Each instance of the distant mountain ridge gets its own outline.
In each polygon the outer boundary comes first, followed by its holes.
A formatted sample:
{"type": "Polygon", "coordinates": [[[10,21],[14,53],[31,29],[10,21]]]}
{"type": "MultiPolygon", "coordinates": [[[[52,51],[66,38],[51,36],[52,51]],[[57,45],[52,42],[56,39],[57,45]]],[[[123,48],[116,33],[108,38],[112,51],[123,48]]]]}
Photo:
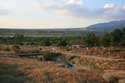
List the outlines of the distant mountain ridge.
{"type": "Polygon", "coordinates": [[[120,28],[118,29],[123,28],[125,28],[125,20],[120,20],[122,21],[113,21],[105,23],[100,23],[89,26],[86,28],[88,31],[93,31],[102,32],[106,32],[113,31],[115,29],[120,28]]]}
{"type": "Polygon", "coordinates": [[[1,28],[0,31],[0,35],[12,35],[17,34],[32,35],[51,35],[49,36],[54,35],[63,35],[61,36],[68,35],[72,35],[72,36],[76,35],[81,36],[81,35],[85,35],[89,32],[93,32],[97,34],[98,35],[102,35],[106,33],[106,32],[110,32],[114,30],[115,29],[120,28],[118,29],[125,28],[125,20],[121,20],[123,21],[113,21],[105,23],[100,23],[89,26],[85,28],[84,27],[82,28],[74,28],[60,29],[7,29],[1,28]]]}

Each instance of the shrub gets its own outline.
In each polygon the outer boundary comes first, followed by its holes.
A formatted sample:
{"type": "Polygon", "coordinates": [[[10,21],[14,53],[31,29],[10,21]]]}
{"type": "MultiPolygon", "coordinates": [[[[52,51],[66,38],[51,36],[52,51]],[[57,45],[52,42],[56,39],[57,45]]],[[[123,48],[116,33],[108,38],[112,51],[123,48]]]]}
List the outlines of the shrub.
{"type": "Polygon", "coordinates": [[[19,52],[20,50],[20,46],[16,45],[15,44],[12,48],[15,52],[19,52]]]}
{"type": "Polygon", "coordinates": [[[71,56],[69,60],[72,60],[78,58],[79,60],[80,57],[76,55],[72,56],[71,56]]]}
{"type": "Polygon", "coordinates": [[[42,52],[42,54],[44,58],[44,60],[49,61],[55,61],[57,58],[58,57],[62,54],[58,53],[54,53],[50,52],[42,52]]]}
{"type": "Polygon", "coordinates": [[[109,83],[118,83],[118,79],[112,76],[108,78],[109,83]]]}
{"type": "Polygon", "coordinates": [[[3,46],[0,45],[0,50],[3,50],[3,46]]]}
{"type": "Polygon", "coordinates": [[[11,51],[12,50],[8,47],[7,47],[3,50],[7,51],[11,51]]]}

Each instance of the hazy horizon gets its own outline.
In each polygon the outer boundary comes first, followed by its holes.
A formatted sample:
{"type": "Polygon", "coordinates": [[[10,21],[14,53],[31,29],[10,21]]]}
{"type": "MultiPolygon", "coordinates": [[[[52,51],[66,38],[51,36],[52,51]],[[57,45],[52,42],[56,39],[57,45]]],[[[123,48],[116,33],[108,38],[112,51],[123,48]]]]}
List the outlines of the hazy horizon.
{"type": "Polygon", "coordinates": [[[60,29],[65,28],[79,28],[83,27],[83,28],[93,24],[106,22],[113,21],[121,20],[125,20],[125,1],[121,0],[92,0],[94,1],[86,0],[0,0],[0,28],[4,28],[25,29],[52,29],[56,28],[60,29]]]}

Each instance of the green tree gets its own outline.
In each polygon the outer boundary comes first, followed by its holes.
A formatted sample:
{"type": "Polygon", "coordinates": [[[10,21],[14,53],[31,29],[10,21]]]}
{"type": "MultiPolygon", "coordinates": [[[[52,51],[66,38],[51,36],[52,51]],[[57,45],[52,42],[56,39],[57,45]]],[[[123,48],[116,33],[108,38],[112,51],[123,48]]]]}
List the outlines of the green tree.
{"type": "Polygon", "coordinates": [[[122,31],[119,29],[117,29],[112,32],[111,33],[111,42],[113,46],[118,46],[120,44],[122,35],[122,31]]]}
{"type": "Polygon", "coordinates": [[[51,44],[50,40],[42,40],[41,43],[41,45],[46,46],[50,46],[51,44]]]}
{"type": "Polygon", "coordinates": [[[86,46],[90,47],[97,46],[99,45],[100,41],[99,42],[99,37],[96,36],[95,33],[91,33],[93,32],[89,33],[88,33],[85,38],[85,42],[86,46]]]}
{"type": "Polygon", "coordinates": [[[22,42],[26,39],[25,38],[23,34],[15,34],[13,38],[14,38],[14,42],[15,44],[19,44],[24,43],[22,42]]]}
{"type": "Polygon", "coordinates": [[[61,39],[63,40],[59,40],[56,44],[58,46],[67,46],[68,44],[66,39],[61,39]]]}
{"type": "Polygon", "coordinates": [[[121,39],[121,43],[120,44],[121,46],[125,46],[125,28],[123,28],[122,31],[122,36],[120,37],[121,39]]]}
{"type": "Polygon", "coordinates": [[[110,46],[111,44],[111,34],[110,33],[106,33],[102,38],[102,41],[101,42],[103,46],[110,46]]]}

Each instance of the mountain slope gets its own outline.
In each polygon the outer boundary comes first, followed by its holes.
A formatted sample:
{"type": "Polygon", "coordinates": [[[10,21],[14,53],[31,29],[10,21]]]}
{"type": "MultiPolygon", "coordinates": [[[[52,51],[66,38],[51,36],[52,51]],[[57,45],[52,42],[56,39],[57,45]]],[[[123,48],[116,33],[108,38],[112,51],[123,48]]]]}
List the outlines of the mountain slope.
{"type": "Polygon", "coordinates": [[[113,21],[105,23],[100,23],[92,25],[87,27],[87,30],[92,31],[97,31],[101,32],[105,31],[106,32],[111,31],[118,28],[125,28],[125,20],[121,20],[123,21],[113,21]]]}

